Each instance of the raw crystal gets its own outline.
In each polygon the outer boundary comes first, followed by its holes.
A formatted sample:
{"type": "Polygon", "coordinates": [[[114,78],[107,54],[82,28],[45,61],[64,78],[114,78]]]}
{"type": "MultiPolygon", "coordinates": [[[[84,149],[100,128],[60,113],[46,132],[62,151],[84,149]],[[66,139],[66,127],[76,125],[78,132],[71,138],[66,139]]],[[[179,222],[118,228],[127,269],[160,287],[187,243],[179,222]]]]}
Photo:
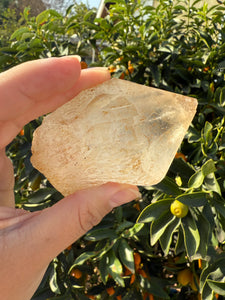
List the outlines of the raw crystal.
{"type": "Polygon", "coordinates": [[[162,90],[118,79],[112,79],[95,87],[82,92],[72,100],[45,117],[42,125],[35,131],[32,149],[33,155],[31,159],[34,166],[41,171],[62,194],[67,195],[79,190],[104,183],[109,181],[134,184],[144,186],[155,185],[163,179],[184,137],[196,111],[197,103],[196,99],[162,90]]]}

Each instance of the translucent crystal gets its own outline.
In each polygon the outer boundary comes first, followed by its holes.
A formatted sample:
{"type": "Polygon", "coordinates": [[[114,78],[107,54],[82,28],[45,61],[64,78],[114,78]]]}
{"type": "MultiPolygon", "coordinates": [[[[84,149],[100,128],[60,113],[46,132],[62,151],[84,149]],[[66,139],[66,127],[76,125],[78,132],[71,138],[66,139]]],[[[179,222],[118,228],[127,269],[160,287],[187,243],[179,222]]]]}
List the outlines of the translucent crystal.
{"type": "Polygon", "coordinates": [[[67,195],[77,190],[101,184],[110,181],[146,186],[157,184],[165,176],[172,161],[196,112],[197,103],[196,99],[158,89],[118,79],[113,79],[88,90],[82,92],[75,98],[47,116],[40,127],[35,131],[32,149],[33,153],[32,160],[33,165],[43,173],[62,194],[67,195]]]}

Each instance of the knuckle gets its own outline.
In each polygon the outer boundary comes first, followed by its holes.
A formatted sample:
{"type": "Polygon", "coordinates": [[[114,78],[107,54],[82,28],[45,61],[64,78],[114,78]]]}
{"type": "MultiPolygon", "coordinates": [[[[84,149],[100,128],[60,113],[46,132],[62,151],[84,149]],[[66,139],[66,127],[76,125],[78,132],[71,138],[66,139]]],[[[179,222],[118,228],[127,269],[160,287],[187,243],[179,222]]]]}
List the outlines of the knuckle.
{"type": "Polygon", "coordinates": [[[98,210],[97,209],[90,206],[90,201],[83,201],[79,208],[79,213],[78,211],[79,217],[79,224],[84,233],[85,233],[90,230],[90,229],[96,225],[101,221],[102,217],[98,210]]]}

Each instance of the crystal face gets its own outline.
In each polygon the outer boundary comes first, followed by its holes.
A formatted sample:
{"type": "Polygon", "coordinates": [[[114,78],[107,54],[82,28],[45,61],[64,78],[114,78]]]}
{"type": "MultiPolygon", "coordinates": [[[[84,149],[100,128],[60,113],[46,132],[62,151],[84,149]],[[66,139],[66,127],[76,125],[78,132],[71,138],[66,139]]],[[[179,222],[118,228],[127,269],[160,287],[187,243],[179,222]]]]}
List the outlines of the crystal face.
{"type": "Polygon", "coordinates": [[[62,194],[67,195],[75,191],[104,183],[109,181],[146,186],[157,184],[165,176],[172,161],[196,112],[197,103],[196,99],[158,89],[118,79],[112,79],[93,88],[86,90],[45,118],[42,125],[35,131],[32,149],[33,155],[31,159],[34,166],[41,171],[62,194]]]}

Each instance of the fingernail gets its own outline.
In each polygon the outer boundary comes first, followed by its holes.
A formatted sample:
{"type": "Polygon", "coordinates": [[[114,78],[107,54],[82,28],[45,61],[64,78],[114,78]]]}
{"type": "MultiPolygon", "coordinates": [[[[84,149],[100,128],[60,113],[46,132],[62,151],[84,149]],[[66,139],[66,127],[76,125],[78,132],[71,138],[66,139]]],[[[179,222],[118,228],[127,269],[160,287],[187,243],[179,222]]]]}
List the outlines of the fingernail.
{"type": "Polygon", "coordinates": [[[110,200],[112,207],[116,207],[134,200],[137,199],[135,200],[139,199],[139,201],[142,197],[142,196],[137,187],[133,187],[135,188],[129,188],[123,189],[117,192],[112,196],[110,200]]]}
{"type": "Polygon", "coordinates": [[[100,72],[105,72],[110,73],[108,68],[106,67],[93,67],[90,69],[95,70],[99,72],[102,71],[100,72]]]}
{"type": "Polygon", "coordinates": [[[69,57],[76,58],[80,63],[81,61],[81,57],[78,55],[68,55],[63,57],[69,57]]]}

